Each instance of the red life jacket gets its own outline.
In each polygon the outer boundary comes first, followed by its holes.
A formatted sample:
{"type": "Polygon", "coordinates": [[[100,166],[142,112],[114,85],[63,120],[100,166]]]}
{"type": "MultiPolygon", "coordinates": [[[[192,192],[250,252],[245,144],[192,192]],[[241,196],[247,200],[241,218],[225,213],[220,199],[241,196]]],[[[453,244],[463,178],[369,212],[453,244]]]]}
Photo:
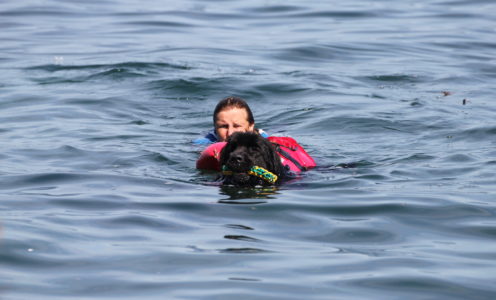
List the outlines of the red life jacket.
{"type": "MultiPolygon", "coordinates": [[[[267,138],[275,147],[277,152],[281,158],[282,165],[288,166],[289,170],[295,173],[299,173],[302,171],[307,170],[316,166],[316,164],[312,157],[305,151],[303,147],[296,142],[292,137],[274,137],[272,136],[267,138]]],[[[220,158],[220,154],[223,148],[226,144],[226,142],[218,142],[207,147],[201,154],[196,163],[196,168],[200,169],[221,171],[220,158]]]]}
{"type": "Polygon", "coordinates": [[[210,170],[221,171],[220,158],[220,154],[222,150],[226,144],[226,142],[218,142],[208,146],[207,148],[203,150],[198,159],[196,163],[196,168],[199,169],[210,170]]]}

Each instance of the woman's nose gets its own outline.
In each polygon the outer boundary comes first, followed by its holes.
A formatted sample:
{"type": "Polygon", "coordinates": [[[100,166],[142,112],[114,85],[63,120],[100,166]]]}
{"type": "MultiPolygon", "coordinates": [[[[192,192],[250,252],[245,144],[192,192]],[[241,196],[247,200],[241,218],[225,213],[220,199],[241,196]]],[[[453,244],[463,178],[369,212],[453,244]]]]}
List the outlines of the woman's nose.
{"type": "Polygon", "coordinates": [[[226,135],[226,139],[230,137],[232,133],[232,130],[231,129],[227,129],[226,135]]]}
{"type": "Polygon", "coordinates": [[[230,137],[234,132],[234,128],[233,127],[229,127],[227,131],[226,138],[230,137]]]}

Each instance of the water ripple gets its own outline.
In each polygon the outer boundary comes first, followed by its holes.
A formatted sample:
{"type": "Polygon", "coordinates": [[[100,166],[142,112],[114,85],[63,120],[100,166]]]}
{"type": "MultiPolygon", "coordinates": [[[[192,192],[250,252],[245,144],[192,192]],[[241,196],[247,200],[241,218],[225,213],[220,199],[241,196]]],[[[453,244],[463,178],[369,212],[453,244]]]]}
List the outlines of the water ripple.
{"type": "Polygon", "coordinates": [[[494,106],[494,2],[487,0],[462,0],[406,2],[352,0],[348,2],[206,1],[149,1],[89,1],[1,1],[0,103],[0,266],[7,276],[1,276],[2,299],[100,298],[195,299],[305,299],[421,298],[491,299],[496,290],[490,274],[494,273],[496,254],[495,193],[494,106]],[[320,166],[274,188],[241,188],[220,185],[216,173],[195,170],[195,162],[203,147],[189,143],[212,128],[212,111],[219,99],[233,94],[248,99],[258,126],[274,135],[295,137],[316,160],[320,166]]]}

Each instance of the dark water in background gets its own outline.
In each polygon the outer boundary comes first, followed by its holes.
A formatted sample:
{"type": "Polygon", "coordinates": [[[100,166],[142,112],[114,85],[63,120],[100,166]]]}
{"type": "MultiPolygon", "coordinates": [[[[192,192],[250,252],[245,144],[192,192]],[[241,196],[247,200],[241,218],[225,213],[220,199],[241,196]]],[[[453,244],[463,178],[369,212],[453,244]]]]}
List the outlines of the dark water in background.
{"type": "Polygon", "coordinates": [[[496,46],[496,4],[493,0],[361,1],[132,1],[10,0],[0,2],[0,227],[0,299],[485,299],[493,299],[496,294],[496,124],[495,120],[496,46]],[[229,94],[245,97],[253,108],[258,125],[273,134],[294,136],[311,153],[322,167],[275,191],[222,188],[211,184],[213,175],[199,173],[193,166],[201,148],[189,142],[211,127],[211,113],[216,102],[229,94]],[[356,168],[332,168],[334,164],[356,162],[356,168]]]}

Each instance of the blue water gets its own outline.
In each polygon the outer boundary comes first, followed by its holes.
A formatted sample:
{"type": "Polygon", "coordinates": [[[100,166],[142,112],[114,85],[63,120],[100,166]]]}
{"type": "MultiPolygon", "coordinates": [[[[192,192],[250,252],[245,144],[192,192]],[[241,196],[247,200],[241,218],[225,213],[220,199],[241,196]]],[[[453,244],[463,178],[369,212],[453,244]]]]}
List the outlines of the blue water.
{"type": "Polygon", "coordinates": [[[243,1],[135,1],[8,0],[0,2],[0,299],[495,299],[496,293],[496,38],[496,4],[493,0],[359,1],[291,1],[265,0],[243,1]],[[277,189],[240,189],[215,185],[215,175],[195,170],[195,161],[202,148],[190,142],[211,129],[211,115],[217,100],[230,95],[242,96],[251,104],[258,126],[272,134],[295,137],[316,160],[320,167],[277,189]]]}

